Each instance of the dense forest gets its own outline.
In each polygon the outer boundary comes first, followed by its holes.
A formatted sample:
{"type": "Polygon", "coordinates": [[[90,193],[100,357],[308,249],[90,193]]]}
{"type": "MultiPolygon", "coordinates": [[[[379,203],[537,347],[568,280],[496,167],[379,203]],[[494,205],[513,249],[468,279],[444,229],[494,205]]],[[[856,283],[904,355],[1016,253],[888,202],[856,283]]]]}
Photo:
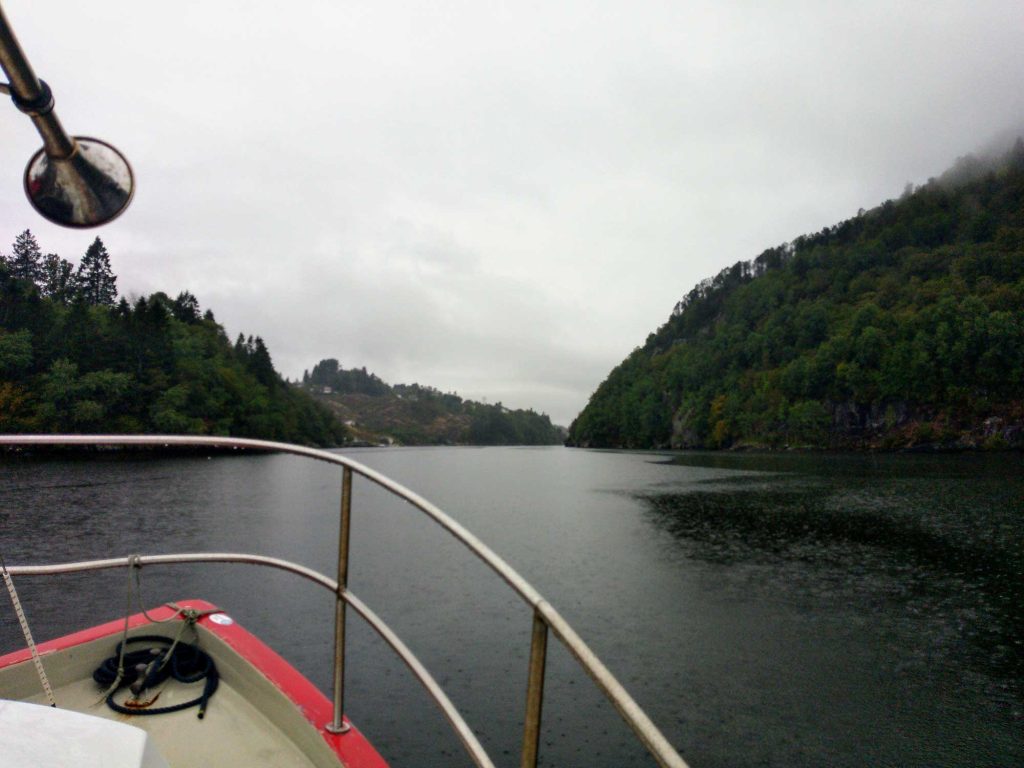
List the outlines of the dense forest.
{"type": "Polygon", "coordinates": [[[356,435],[369,442],[392,441],[407,445],[440,444],[497,445],[542,445],[563,443],[565,431],[552,425],[548,416],[529,410],[505,408],[501,403],[486,404],[464,399],[453,393],[443,393],[435,388],[414,383],[389,385],[364,368],[343,369],[337,359],[324,359],[303,374],[302,386],[331,406],[350,426],[356,435]]]}
{"type": "Polygon", "coordinates": [[[1000,448],[1024,445],[1024,144],[1019,140],[1006,156],[993,160],[962,158],[944,175],[839,224],[763,252],[757,258],[730,266],[685,294],[666,322],[609,374],[570,428],[570,444],[582,446],[711,448],[792,446],[862,448],[1000,448]]]}
{"type": "Polygon", "coordinates": [[[345,439],[345,428],[322,404],[280,378],[261,337],[240,337],[232,344],[210,310],[203,312],[196,297],[185,290],[172,299],[162,292],[130,301],[118,297],[116,281],[105,246],[97,237],[76,266],[55,254],[43,254],[34,236],[27,230],[18,236],[9,255],[0,254],[0,432],[173,433],[242,436],[320,445],[338,445],[345,439]]]}

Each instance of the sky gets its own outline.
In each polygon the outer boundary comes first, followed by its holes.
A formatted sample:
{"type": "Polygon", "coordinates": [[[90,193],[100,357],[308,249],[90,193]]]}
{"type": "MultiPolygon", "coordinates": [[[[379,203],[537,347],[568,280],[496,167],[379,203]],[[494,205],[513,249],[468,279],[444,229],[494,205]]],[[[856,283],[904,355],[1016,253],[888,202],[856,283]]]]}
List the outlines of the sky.
{"type": "Polygon", "coordinates": [[[700,280],[771,247],[846,219],[944,171],[956,158],[1024,133],[1024,5],[1020,1],[924,2],[599,2],[323,0],[183,0],[170,4],[119,0],[4,0],[4,9],[38,75],[51,85],[61,120],[70,133],[104,139],[120,148],[133,165],[138,188],[130,210],[99,230],[75,231],[49,224],[33,212],[21,192],[23,167],[41,143],[30,122],[11,106],[0,119],[0,252],[28,227],[43,247],[76,263],[97,234],[107,246],[122,295],[192,291],[234,338],[239,333],[263,336],[279,371],[294,380],[322,358],[335,357],[347,368],[364,366],[390,383],[422,383],[472,399],[545,412],[567,426],[611,369],[667,319],[675,303],[700,280]]]}

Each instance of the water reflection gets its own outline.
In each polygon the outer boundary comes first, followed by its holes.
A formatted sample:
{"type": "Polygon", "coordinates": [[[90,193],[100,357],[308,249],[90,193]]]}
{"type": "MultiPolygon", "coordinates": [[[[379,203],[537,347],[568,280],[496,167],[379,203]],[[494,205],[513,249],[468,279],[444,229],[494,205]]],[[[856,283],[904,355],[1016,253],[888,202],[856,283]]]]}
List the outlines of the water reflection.
{"type": "Polygon", "coordinates": [[[756,567],[756,577],[747,586],[762,598],[791,601],[808,611],[848,612],[890,626],[897,637],[917,636],[917,649],[909,659],[895,660],[894,666],[968,667],[990,677],[989,688],[1011,701],[1018,718],[1024,691],[1024,563],[1017,479],[992,476],[1005,493],[992,495],[991,491],[949,482],[949,472],[922,461],[893,481],[893,463],[880,467],[868,459],[839,464],[843,472],[822,474],[822,457],[745,458],[737,463],[748,469],[787,468],[791,474],[754,475],[695,483],[686,493],[643,494],[652,523],[671,536],[677,555],[718,565],[756,567]],[[988,493],[991,502],[978,505],[973,493],[988,493]]]}

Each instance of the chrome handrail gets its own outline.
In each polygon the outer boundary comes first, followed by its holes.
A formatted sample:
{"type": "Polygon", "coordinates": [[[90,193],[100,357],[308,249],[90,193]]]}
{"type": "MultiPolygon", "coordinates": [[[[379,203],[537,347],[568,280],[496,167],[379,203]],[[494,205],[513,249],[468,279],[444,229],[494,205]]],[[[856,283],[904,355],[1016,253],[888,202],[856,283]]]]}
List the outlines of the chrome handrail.
{"type": "MultiPolygon", "coordinates": [[[[161,555],[133,555],[125,557],[36,566],[9,566],[6,571],[13,576],[42,576],[93,571],[124,567],[140,567],[144,565],[171,565],[195,563],[223,563],[256,565],[274,568],[298,575],[337,594],[338,582],[305,566],[283,559],[253,554],[204,552],[200,553],[180,553],[161,555]]],[[[494,768],[493,764],[469,726],[441,687],[412,651],[381,618],[349,590],[341,590],[342,599],[356,611],[391,647],[413,673],[442,710],[475,763],[482,768],[494,768]]]]}
{"type": "MultiPolygon", "coordinates": [[[[687,768],[686,764],[657,727],[563,617],[522,576],[467,529],[429,501],[386,476],[350,458],[323,450],[277,442],[238,438],[159,435],[0,435],[0,446],[122,446],[230,448],[287,453],[323,461],[344,467],[338,573],[339,580],[332,580],[305,567],[262,556],[215,553],[204,555],[160,555],[143,557],[142,562],[173,562],[175,557],[233,558],[292,571],[335,591],[337,603],[335,633],[334,720],[330,729],[340,731],[343,708],[344,606],[349,605],[377,630],[412,670],[439,704],[478,766],[492,765],[476,738],[438,686],[436,694],[426,680],[436,684],[415,657],[383,622],[347,590],[347,529],[351,500],[351,473],[356,473],[419,509],[468,548],[515,591],[534,611],[521,768],[534,768],[536,764],[545,666],[547,630],[551,630],[597,685],[662,768],[687,768]],[[408,657],[399,648],[406,648],[408,657]]],[[[10,574],[39,575],[51,566],[7,566],[10,574]]],[[[96,561],[98,565],[78,568],[79,571],[128,565],[128,558],[96,561]]],[[[229,562],[221,559],[205,562],[229,562]]]]}

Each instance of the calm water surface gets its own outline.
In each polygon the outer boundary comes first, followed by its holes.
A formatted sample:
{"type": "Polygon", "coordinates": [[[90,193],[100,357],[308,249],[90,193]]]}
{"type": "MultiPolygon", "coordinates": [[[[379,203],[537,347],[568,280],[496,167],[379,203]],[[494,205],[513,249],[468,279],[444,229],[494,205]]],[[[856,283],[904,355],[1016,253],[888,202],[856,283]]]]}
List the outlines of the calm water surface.
{"type": "MultiPolygon", "coordinates": [[[[519,570],[563,613],[694,766],[1024,766],[1024,480],[1021,455],[847,457],[682,455],[594,452],[556,448],[429,448],[352,451],[350,455],[438,503],[519,570]]],[[[194,550],[252,551],[293,559],[332,574],[340,483],[337,470],[291,457],[226,455],[213,457],[3,461],[0,465],[0,551],[9,563],[194,550]]],[[[441,681],[500,766],[517,765],[531,615],[526,607],[463,548],[407,506],[389,499],[356,478],[350,586],[392,625],[441,681]]],[[[220,604],[328,690],[332,598],[287,575],[237,566],[147,568],[142,575],[146,603],[200,596],[220,604]]],[[[396,767],[470,765],[427,698],[371,632],[352,619],[348,712],[396,767]]],[[[556,644],[551,648],[541,761],[548,766],[652,766],[586,677],[556,644]]],[[[112,618],[124,609],[125,577],[121,572],[18,581],[37,639],[112,618]]],[[[20,645],[11,608],[0,604],[0,650],[20,645]]]]}

